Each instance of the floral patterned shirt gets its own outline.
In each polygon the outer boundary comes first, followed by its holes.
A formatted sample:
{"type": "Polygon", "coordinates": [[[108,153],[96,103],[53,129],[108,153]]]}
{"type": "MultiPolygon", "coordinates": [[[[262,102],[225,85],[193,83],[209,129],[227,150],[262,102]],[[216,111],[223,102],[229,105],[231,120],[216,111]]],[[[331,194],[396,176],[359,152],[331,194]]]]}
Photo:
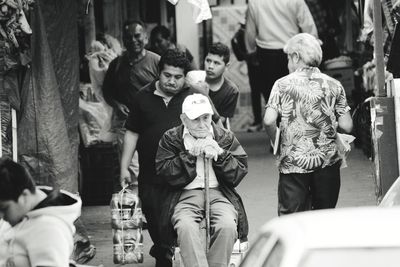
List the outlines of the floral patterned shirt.
{"type": "Polygon", "coordinates": [[[280,141],[280,154],[278,158],[279,170],[282,173],[308,173],[313,171],[318,168],[329,166],[337,162],[339,159],[335,142],[336,135],[337,119],[351,109],[348,105],[344,89],[340,82],[320,72],[319,68],[311,67],[306,68],[300,68],[294,72],[276,81],[272,89],[268,103],[266,107],[275,109],[278,113],[281,120],[280,125],[281,132],[280,141]]]}

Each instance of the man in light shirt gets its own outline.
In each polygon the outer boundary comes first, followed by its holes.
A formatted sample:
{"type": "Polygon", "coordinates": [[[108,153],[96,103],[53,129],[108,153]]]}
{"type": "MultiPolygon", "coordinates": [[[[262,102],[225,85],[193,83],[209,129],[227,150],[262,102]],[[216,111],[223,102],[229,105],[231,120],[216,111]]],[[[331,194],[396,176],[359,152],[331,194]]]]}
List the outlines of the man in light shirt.
{"type": "MultiPolygon", "coordinates": [[[[252,82],[252,86],[251,90],[263,95],[265,101],[267,104],[273,84],[276,80],[288,74],[287,62],[287,56],[283,51],[283,47],[290,38],[301,32],[310,33],[317,38],[317,29],[311,14],[304,0],[250,0],[248,4],[248,8],[246,16],[246,26],[245,37],[246,47],[249,54],[256,54],[252,57],[257,59],[259,64],[252,72],[254,77],[250,77],[252,82]]],[[[248,131],[256,131],[261,129],[261,115],[262,109],[258,108],[261,104],[261,97],[252,96],[252,102],[255,120],[248,131]]]]}
{"type": "Polygon", "coordinates": [[[243,241],[247,240],[248,228],[247,219],[242,201],[235,188],[247,173],[247,155],[233,133],[215,125],[211,119],[213,112],[209,99],[205,96],[200,94],[194,94],[186,97],[182,105],[181,125],[171,129],[164,134],[160,141],[156,157],[156,169],[158,174],[164,178],[170,191],[169,195],[165,202],[164,215],[160,224],[164,227],[162,233],[173,239],[177,233],[177,240],[185,266],[228,266],[234,243],[238,238],[243,241]],[[199,225],[205,214],[205,199],[204,194],[205,180],[204,156],[209,170],[210,235],[210,245],[208,254],[204,248],[199,225]]]}

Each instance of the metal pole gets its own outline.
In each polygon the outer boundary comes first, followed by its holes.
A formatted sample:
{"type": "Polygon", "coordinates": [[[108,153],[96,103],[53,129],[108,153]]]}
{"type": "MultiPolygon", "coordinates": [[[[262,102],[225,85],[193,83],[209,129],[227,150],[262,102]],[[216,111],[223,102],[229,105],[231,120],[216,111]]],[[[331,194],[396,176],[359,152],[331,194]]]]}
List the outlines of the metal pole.
{"type": "Polygon", "coordinates": [[[12,108],[11,111],[12,132],[12,151],[13,159],[16,163],[18,161],[17,146],[18,148],[17,137],[17,121],[16,110],[12,108]]]}
{"type": "Polygon", "coordinates": [[[376,67],[377,89],[377,96],[386,96],[386,92],[384,87],[385,85],[384,63],[383,42],[383,34],[382,19],[381,4],[381,0],[374,0],[373,10],[374,32],[374,51],[376,67]]]}
{"type": "Polygon", "coordinates": [[[210,245],[210,206],[209,187],[209,163],[210,159],[207,159],[204,155],[203,159],[204,167],[204,176],[205,182],[204,189],[205,212],[206,228],[206,253],[208,253],[210,245]]]}

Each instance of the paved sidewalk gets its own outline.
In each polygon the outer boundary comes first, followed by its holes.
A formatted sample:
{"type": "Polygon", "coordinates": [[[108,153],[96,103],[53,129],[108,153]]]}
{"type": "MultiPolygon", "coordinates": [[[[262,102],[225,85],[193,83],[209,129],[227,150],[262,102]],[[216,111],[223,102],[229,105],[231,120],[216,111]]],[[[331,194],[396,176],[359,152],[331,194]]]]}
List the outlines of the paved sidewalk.
{"type": "MultiPolygon", "coordinates": [[[[268,140],[265,133],[261,132],[255,133],[238,133],[237,137],[245,149],[249,156],[249,173],[238,187],[238,191],[242,197],[248,217],[250,226],[249,238],[250,242],[255,238],[257,231],[264,223],[277,215],[277,189],[278,173],[275,164],[274,156],[269,153],[268,140]]],[[[373,165],[359,149],[353,149],[348,160],[349,167],[342,170],[342,182],[338,205],[338,208],[345,207],[375,205],[376,203],[374,191],[373,165]]],[[[110,211],[108,206],[89,206],[83,208],[82,216],[84,222],[91,237],[91,241],[97,248],[97,256],[89,263],[93,265],[103,264],[105,267],[118,266],[112,263],[112,243],[110,219],[110,211]]],[[[153,259],[148,254],[151,245],[151,241],[147,231],[144,231],[145,252],[144,263],[135,266],[149,267],[153,267],[155,263],[153,259]]]]}

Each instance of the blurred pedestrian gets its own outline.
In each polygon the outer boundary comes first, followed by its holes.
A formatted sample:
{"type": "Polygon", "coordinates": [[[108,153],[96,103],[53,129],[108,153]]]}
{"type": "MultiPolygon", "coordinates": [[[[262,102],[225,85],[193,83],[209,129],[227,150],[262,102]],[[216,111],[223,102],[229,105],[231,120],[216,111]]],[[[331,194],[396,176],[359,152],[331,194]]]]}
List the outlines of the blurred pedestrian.
{"type": "Polygon", "coordinates": [[[253,109],[256,113],[255,120],[248,129],[248,131],[257,131],[262,129],[261,112],[261,98],[260,94],[263,95],[265,102],[267,102],[273,85],[276,80],[288,74],[287,63],[287,58],[283,50],[285,43],[292,37],[298,33],[303,32],[309,33],[317,37],[317,29],[310,12],[304,0],[249,0],[246,16],[246,32],[245,36],[246,46],[249,54],[255,54],[252,58],[258,60],[257,64],[251,64],[249,73],[255,77],[250,79],[252,94],[252,101],[253,109]]]}
{"type": "Polygon", "coordinates": [[[160,56],[165,53],[167,49],[174,49],[176,48],[185,53],[190,63],[190,70],[196,70],[197,66],[191,53],[184,45],[175,43],[172,38],[170,30],[166,27],[162,25],[158,25],[151,30],[150,37],[150,50],[160,55],[160,56]]]}
{"type": "Polygon", "coordinates": [[[7,158],[0,158],[0,219],[2,218],[10,224],[12,228],[3,232],[2,237],[7,242],[0,242],[0,251],[6,251],[6,266],[69,266],[70,257],[74,247],[73,235],[75,231],[74,222],[80,215],[81,211],[81,200],[74,195],[65,191],[61,191],[47,187],[36,187],[33,179],[23,166],[7,158]]]}
{"type": "Polygon", "coordinates": [[[273,87],[266,109],[264,120],[267,132],[271,139],[280,138],[280,151],[278,159],[279,164],[278,207],[278,214],[282,215],[312,209],[335,208],[338,199],[340,188],[340,170],[341,160],[335,140],[339,131],[350,133],[352,129],[352,120],[344,89],[340,82],[320,72],[318,68],[322,59],[322,52],[319,40],[307,33],[302,33],[294,36],[287,43],[284,50],[287,55],[290,74],[276,81],[273,87]],[[280,119],[280,132],[278,136],[276,123],[278,118],[280,119]]]}

